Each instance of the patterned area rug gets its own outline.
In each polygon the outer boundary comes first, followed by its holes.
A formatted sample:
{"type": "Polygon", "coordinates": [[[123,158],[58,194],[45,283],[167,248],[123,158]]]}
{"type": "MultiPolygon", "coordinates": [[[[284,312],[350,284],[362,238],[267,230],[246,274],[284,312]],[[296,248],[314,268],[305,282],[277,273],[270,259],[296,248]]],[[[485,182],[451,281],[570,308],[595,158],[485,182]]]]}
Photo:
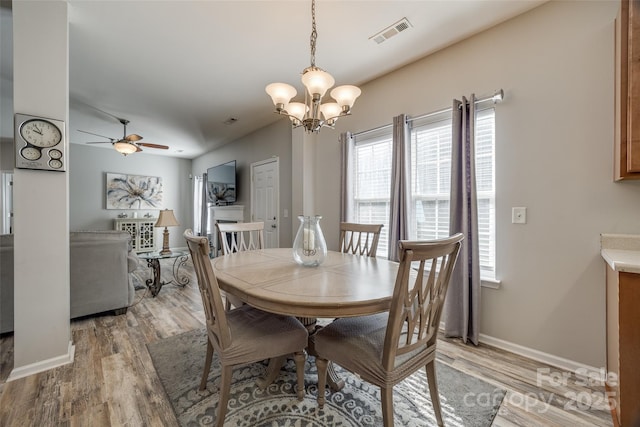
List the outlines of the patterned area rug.
{"type": "MultiPolygon", "coordinates": [[[[379,388],[361,380],[336,365],[337,371],[346,383],[342,391],[329,393],[324,409],[319,411],[316,404],[317,378],[314,359],[310,357],[307,361],[305,380],[306,395],[304,401],[297,401],[295,391],[295,364],[289,359],[276,381],[265,390],[259,390],[254,381],[265,373],[266,363],[258,363],[234,369],[228,410],[224,426],[268,427],[317,427],[340,426],[349,427],[382,426],[382,418],[379,388]]],[[[148,348],[155,367],[181,426],[203,426],[214,425],[218,400],[219,364],[215,355],[206,390],[202,392],[198,391],[206,350],[206,333],[202,328],[149,344],[148,348]]],[[[437,361],[437,378],[445,426],[490,426],[506,392],[437,361]]],[[[395,426],[435,426],[436,422],[430,399],[425,373],[421,370],[394,387],[395,426]]]]}

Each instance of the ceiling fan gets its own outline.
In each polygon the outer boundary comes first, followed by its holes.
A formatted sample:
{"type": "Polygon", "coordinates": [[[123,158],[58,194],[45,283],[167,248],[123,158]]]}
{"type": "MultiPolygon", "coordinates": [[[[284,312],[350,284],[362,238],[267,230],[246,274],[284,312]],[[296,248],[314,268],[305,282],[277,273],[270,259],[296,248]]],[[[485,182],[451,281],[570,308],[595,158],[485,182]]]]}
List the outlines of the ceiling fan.
{"type": "Polygon", "coordinates": [[[132,153],[143,151],[141,147],[144,147],[160,149],[167,149],[170,147],[164,145],[142,142],[138,142],[144,138],[137,134],[133,134],[127,135],[126,128],[129,120],[117,118],[120,123],[124,126],[123,137],[119,139],[105,136],[82,130],[77,131],[107,139],[110,141],[98,141],[86,142],[90,144],[111,143],[117,151],[125,156],[132,153]]]}

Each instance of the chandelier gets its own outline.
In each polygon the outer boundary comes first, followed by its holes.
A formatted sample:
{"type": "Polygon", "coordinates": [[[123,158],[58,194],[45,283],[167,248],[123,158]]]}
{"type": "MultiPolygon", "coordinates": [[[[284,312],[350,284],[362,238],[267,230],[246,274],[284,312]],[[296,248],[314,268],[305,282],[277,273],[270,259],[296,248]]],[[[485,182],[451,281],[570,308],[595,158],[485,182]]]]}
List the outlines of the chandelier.
{"type": "Polygon", "coordinates": [[[292,98],[296,96],[297,92],[293,86],[285,83],[273,83],[266,86],[265,90],[271,97],[276,109],[276,113],[288,116],[294,128],[303,126],[307,133],[317,133],[323,127],[334,127],[335,123],[339,117],[350,115],[351,109],[357,97],[361,94],[361,90],[356,86],[348,85],[339,86],[330,91],[330,95],[335,102],[320,103],[325,94],[335,83],[334,79],[329,73],[315,66],[315,56],[317,36],[315,14],[315,0],[312,0],[312,29],[310,39],[311,65],[303,70],[301,80],[306,89],[304,104],[299,102],[290,102],[292,98]]]}

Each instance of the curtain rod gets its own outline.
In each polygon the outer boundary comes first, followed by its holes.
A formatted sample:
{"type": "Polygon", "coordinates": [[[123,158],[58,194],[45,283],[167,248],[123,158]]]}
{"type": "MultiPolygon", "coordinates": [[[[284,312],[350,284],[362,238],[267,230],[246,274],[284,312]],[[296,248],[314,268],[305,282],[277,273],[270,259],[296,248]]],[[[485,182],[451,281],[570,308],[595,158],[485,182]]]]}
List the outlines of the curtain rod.
{"type": "MultiPolygon", "coordinates": [[[[485,96],[475,101],[475,104],[477,104],[491,100],[493,100],[494,104],[502,101],[504,97],[504,93],[502,89],[500,89],[493,94],[489,96],[485,96]]],[[[444,109],[422,115],[421,116],[411,117],[406,120],[409,122],[415,120],[426,118],[451,111],[453,107],[449,107],[444,109]]],[[[385,129],[394,126],[391,122],[390,124],[383,125],[376,128],[352,134],[353,137],[355,137],[385,129]]]]}

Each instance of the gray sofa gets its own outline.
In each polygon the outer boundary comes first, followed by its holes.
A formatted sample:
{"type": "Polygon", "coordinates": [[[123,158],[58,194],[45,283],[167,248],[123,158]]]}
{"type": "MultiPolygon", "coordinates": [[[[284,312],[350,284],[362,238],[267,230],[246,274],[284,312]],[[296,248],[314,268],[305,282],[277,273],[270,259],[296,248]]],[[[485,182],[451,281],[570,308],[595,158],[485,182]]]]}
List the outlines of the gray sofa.
{"type": "MultiPolygon", "coordinates": [[[[137,267],[137,257],[130,250],[130,236],[127,232],[117,231],[81,231],[70,233],[70,319],[113,310],[124,313],[134,300],[135,292],[128,273],[137,267]]],[[[13,331],[14,303],[13,298],[14,276],[13,235],[0,235],[0,333],[13,331]]]]}

